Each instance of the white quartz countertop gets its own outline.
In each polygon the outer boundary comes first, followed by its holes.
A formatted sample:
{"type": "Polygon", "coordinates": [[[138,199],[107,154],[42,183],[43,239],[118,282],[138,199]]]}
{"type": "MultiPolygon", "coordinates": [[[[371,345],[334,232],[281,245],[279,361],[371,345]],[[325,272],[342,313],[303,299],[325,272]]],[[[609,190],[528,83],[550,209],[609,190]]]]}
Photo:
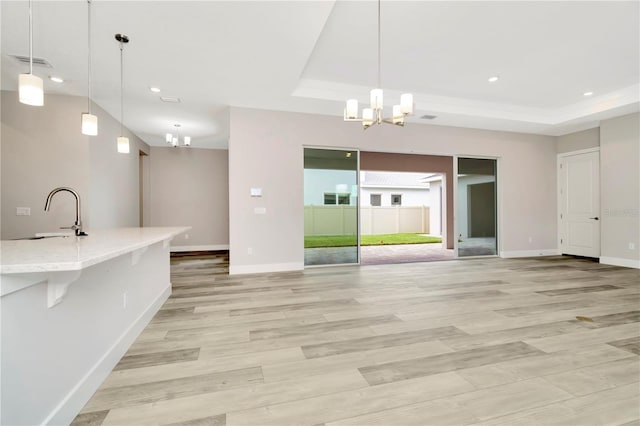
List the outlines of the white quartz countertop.
{"type": "Polygon", "coordinates": [[[172,239],[173,237],[190,229],[190,227],[146,227],[142,228],[122,228],[103,230],[87,230],[88,236],[80,237],[57,237],[32,240],[4,240],[0,242],[0,273],[5,274],[80,270],[88,267],[159,242],[172,239]]]}

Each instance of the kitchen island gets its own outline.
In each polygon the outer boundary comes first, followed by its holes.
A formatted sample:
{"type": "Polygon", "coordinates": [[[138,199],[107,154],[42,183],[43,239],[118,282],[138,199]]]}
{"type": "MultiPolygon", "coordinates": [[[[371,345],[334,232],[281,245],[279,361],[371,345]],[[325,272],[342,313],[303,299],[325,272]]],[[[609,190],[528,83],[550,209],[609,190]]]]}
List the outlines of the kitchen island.
{"type": "Polygon", "coordinates": [[[2,241],[0,247],[1,395],[0,424],[69,424],[171,294],[169,254],[169,243],[174,236],[186,231],[189,227],[166,228],[127,228],[90,231],[88,236],[75,236],[24,240],[2,241]]]}

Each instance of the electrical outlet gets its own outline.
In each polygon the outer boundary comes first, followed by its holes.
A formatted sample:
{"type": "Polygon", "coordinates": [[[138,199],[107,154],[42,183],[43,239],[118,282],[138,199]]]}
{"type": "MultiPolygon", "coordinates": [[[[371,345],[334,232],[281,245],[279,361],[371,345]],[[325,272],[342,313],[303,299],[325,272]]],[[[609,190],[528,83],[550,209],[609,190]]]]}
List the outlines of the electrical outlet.
{"type": "Polygon", "coordinates": [[[30,208],[28,207],[16,207],[16,216],[30,216],[30,208]]]}
{"type": "Polygon", "coordinates": [[[635,250],[635,243],[631,242],[628,244],[629,250],[635,250]]]}

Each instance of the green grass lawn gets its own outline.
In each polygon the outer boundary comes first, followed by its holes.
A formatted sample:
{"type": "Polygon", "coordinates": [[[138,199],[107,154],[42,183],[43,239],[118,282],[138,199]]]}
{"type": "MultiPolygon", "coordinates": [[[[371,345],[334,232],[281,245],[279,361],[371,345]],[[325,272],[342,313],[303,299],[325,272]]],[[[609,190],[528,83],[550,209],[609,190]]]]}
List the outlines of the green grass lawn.
{"type": "MultiPolygon", "coordinates": [[[[438,243],[442,242],[441,237],[434,237],[411,233],[402,233],[398,234],[391,234],[371,235],[361,236],[361,246],[378,245],[411,244],[438,243]]],[[[357,242],[356,236],[352,235],[340,235],[336,236],[305,236],[304,244],[305,248],[332,247],[336,247],[355,246],[357,242]]]]}

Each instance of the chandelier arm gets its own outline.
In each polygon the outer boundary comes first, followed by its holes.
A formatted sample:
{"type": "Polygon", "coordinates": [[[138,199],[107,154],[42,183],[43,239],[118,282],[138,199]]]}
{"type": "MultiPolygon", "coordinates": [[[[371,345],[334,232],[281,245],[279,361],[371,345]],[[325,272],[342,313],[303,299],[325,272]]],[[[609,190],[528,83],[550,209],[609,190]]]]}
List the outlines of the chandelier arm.
{"type": "Polygon", "coordinates": [[[404,122],[404,121],[396,123],[389,119],[383,119],[382,122],[387,124],[398,125],[396,126],[401,126],[403,127],[405,123],[404,122]]]}

